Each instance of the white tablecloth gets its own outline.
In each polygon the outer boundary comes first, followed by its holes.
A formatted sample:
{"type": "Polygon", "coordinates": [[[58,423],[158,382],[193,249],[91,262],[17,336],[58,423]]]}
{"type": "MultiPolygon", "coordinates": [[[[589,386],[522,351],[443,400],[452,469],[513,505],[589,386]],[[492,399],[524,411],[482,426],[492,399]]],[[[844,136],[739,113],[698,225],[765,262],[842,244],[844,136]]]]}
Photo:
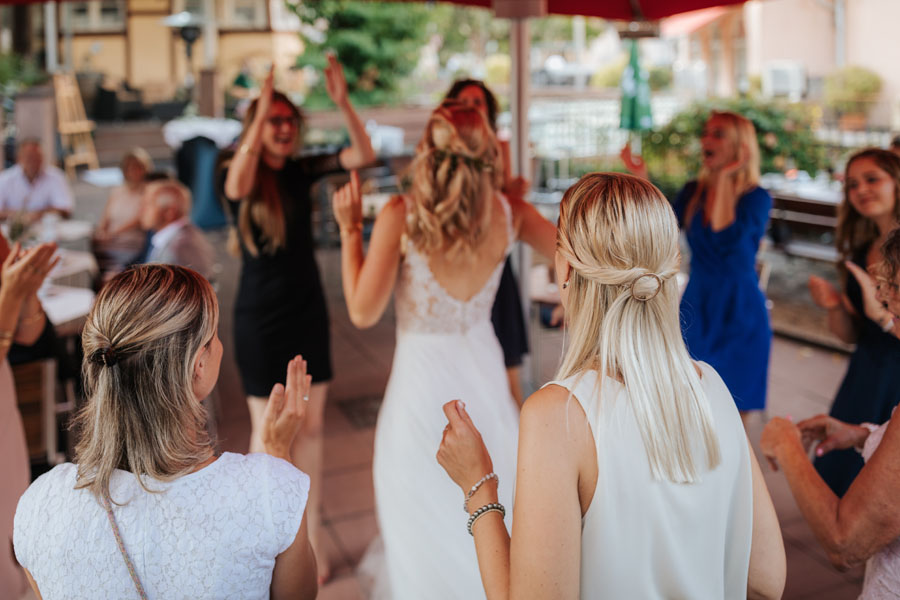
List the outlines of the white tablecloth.
{"type": "Polygon", "coordinates": [[[86,317],[92,306],[95,295],[91,289],[57,285],[46,285],[38,292],[42,307],[51,323],[58,328],[59,326],[74,322],[80,325],[80,321],[86,317]]]}
{"type": "Polygon", "coordinates": [[[166,144],[174,150],[179,149],[183,143],[196,137],[205,137],[213,141],[220,148],[224,148],[232,144],[241,133],[242,125],[239,121],[231,119],[220,119],[204,117],[187,117],[167,122],[163,127],[163,133],[166,144]]]}

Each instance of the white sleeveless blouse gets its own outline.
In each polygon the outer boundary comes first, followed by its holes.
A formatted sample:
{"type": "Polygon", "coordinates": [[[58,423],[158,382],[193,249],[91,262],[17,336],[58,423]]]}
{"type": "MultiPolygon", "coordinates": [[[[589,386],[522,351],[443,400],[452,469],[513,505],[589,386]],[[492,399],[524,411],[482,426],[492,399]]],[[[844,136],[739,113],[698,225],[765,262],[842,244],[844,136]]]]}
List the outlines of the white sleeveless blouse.
{"type": "MultiPolygon", "coordinates": [[[[225,453],[207,467],[167,483],[145,480],[154,493],[143,490],[131,473],[115,470],[109,486],[113,502],[113,511],[126,548],[149,599],[268,599],[275,558],[289,547],[299,531],[309,490],[309,477],[285,461],[265,454],[244,455],[225,453]]],[[[14,544],[17,559],[33,576],[44,599],[137,598],[137,593],[116,542],[104,508],[87,489],[74,489],[77,466],[66,462],[38,478],[21,497],[15,517],[14,544]]]]}
{"type": "Polygon", "coordinates": [[[606,376],[598,393],[598,373],[591,371],[552,383],[568,389],[585,410],[598,450],[598,480],[593,499],[582,521],[581,574],[580,598],[677,599],[733,599],[746,597],[752,529],[752,475],[747,438],[730,392],[714,369],[701,362],[702,383],[708,399],[721,451],[721,464],[702,474],[700,483],[682,484],[653,480],[638,425],[621,384],[606,376]]]}

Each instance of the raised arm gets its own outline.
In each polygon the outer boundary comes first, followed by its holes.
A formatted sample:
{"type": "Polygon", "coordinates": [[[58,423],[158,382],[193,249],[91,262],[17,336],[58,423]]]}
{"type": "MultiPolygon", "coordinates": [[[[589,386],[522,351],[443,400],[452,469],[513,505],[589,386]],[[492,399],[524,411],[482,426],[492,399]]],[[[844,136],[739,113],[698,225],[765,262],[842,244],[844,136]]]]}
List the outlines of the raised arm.
{"type": "Polygon", "coordinates": [[[45,316],[36,295],[37,291],[49,272],[59,260],[53,258],[56,248],[55,244],[44,244],[23,252],[17,243],[9,250],[3,240],[3,247],[0,251],[6,251],[0,273],[0,360],[4,360],[13,341],[27,345],[35,342],[43,330],[45,323],[45,316]]]}
{"type": "Polygon", "coordinates": [[[807,457],[802,441],[800,431],[792,422],[778,418],[771,420],[762,434],[761,445],[766,456],[784,472],[798,507],[835,566],[845,568],[860,564],[900,536],[900,514],[896,509],[896,500],[900,495],[900,423],[900,413],[895,413],[888,425],[880,444],[842,498],[838,498],[820,477],[807,457]]]}
{"type": "Polygon", "coordinates": [[[351,145],[341,151],[340,156],[341,165],[348,170],[363,168],[375,162],[376,156],[369,137],[361,120],[350,102],[342,67],[334,54],[328,54],[328,65],[325,70],[327,92],[342,114],[349,133],[351,145]]]}
{"type": "Polygon", "coordinates": [[[239,148],[230,162],[225,182],[224,191],[227,198],[234,200],[239,200],[249,195],[254,186],[262,148],[262,129],[271,107],[274,88],[274,65],[270,70],[262,85],[255,115],[243,136],[239,148]]]}
{"type": "Polygon", "coordinates": [[[353,171],[350,182],[335,192],[333,199],[334,214],[340,228],[342,281],[344,296],[351,322],[358,328],[372,327],[380,318],[387,306],[395,283],[401,255],[400,242],[405,226],[405,210],[403,199],[399,196],[392,198],[377,217],[371,234],[368,256],[364,253],[362,235],[362,208],[359,175],[353,171]]]}
{"type": "MultiPolygon", "coordinates": [[[[582,505],[579,495],[579,480],[585,457],[596,452],[578,402],[568,402],[568,393],[561,388],[550,386],[534,394],[526,401],[521,415],[513,532],[511,540],[498,513],[487,513],[473,525],[474,540],[483,583],[488,600],[563,598],[579,597],[582,505]],[[579,422],[586,427],[572,426],[579,422]]],[[[443,406],[450,423],[438,452],[438,461],[463,491],[492,469],[490,457],[474,424],[458,400],[443,406]]],[[[469,501],[470,512],[498,500],[496,483],[492,480],[481,486],[469,501]]]]}
{"type": "Polygon", "coordinates": [[[528,244],[545,257],[551,260],[555,256],[557,228],[550,222],[530,203],[523,199],[510,197],[510,205],[512,210],[518,236],[520,240],[528,244]]]}

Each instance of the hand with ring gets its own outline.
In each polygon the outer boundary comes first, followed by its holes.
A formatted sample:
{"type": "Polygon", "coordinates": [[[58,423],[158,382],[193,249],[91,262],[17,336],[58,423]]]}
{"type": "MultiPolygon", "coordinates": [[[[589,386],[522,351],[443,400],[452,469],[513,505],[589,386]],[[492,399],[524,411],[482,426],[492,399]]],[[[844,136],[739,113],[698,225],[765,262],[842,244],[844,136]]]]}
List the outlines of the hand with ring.
{"type": "Polygon", "coordinates": [[[290,449],[296,434],[305,417],[311,384],[311,375],[306,374],[307,364],[300,354],[289,362],[287,369],[286,385],[276,384],[273,388],[265,409],[261,437],[266,453],[290,461],[290,449]]]}

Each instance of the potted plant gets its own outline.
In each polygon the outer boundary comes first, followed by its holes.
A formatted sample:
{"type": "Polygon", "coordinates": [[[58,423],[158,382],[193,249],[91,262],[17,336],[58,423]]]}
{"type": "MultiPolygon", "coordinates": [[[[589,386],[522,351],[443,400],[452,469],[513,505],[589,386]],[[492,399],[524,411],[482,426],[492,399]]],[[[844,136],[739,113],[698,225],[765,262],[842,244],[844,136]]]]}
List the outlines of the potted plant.
{"type": "Polygon", "coordinates": [[[865,129],[867,115],[879,96],[882,88],[882,80],[878,74],[859,66],[846,66],[828,75],[825,81],[825,105],[836,112],[842,129],[855,130],[865,129]]]}

